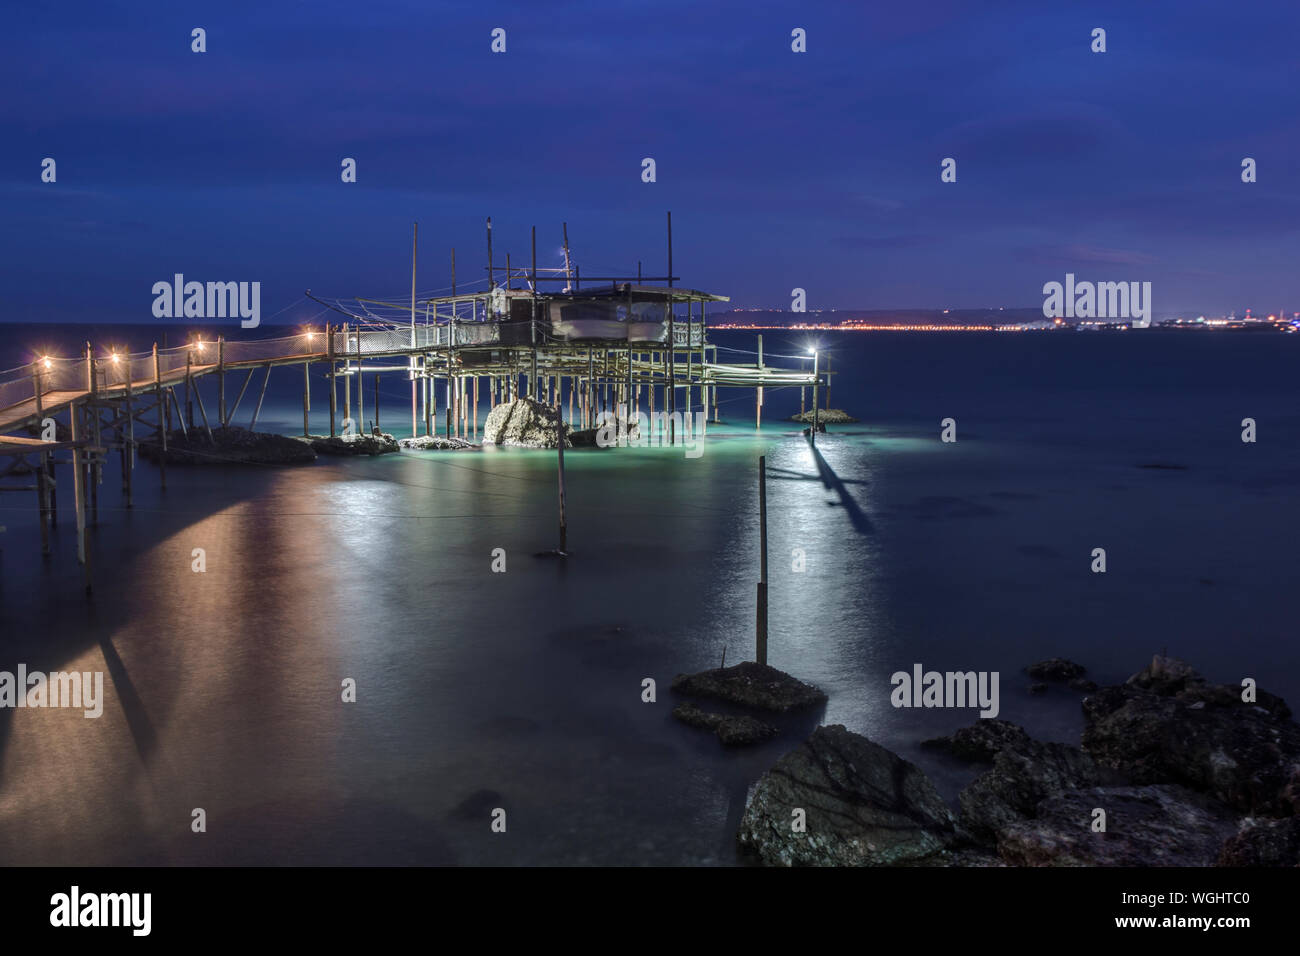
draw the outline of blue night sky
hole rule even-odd
[[[1152,281],[1155,312],[1300,309],[1300,2],[1139,2],[619,3],[242,2],[157,4],[74,1],[10,6],[2,44],[0,292],[6,321],[151,321],[152,284],[180,272],[193,280],[261,280],[264,321],[299,321],[319,310],[311,302],[267,319],[309,289],[326,296],[409,295],[410,223],[420,221],[420,290],[445,288],[454,245],[461,285],[485,275],[484,217],[493,216],[497,261],[527,262],[529,226],[537,225],[540,265],[559,266],[560,224],[566,220],[576,260],[587,275],[665,268],[664,210],[673,210],[675,270],[686,285],[731,295],[739,307],[788,307],[792,287],[808,289],[808,308],[1041,306],[1043,284],[1073,271],[1082,279]],[[957,158],[958,183],[940,183],[940,159]],[[208,53],[190,53],[190,30],[206,28]],[[1106,28],[1108,53],[1089,52],[1092,28]],[[358,160],[358,183],[340,182],[342,158]],[[492,28],[507,29],[507,53],[489,52]],[[1258,183],[1240,182],[1244,156],[1258,160]],[[792,28],[807,30],[808,53],[790,52]],[[641,183],[641,158],[657,160],[658,182]],[[57,184],[40,182],[42,158],[57,160]]]

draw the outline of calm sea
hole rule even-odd
[[[1123,679],[1165,648],[1221,682],[1254,677],[1262,687],[1300,702],[1300,656],[1294,632],[1300,438],[1295,381],[1300,335],[1129,332],[992,334],[818,333],[835,371],[831,402],[862,420],[821,437],[816,458],[785,417],[799,409],[798,389],[768,390],[761,433],[755,429],[753,392],[723,392],[722,417],[697,459],[667,447],[566,453],[570,558],[536,557],[556,544],[556,457],[545,452],[414,453],[288,468],[170,470],[165,494],[147,462],[138,467],[135,508],[124,508],[114,460],[106,470],[91,548],[94,600],[81,598],[68,479],[52,557],[40,559],[32,492],[0,496],[0,669],[104,671],[106,703],[98,720],[74,710],[0,709],[0,862],[27,864],[193,863],[734,864],[733,834],[749,785],[818,718],[790,723],[779,741],[738,753],[671,719],[673,675],[752,657],[758,555],[757,457],[767,455],[770,548],[770,662],[828,691],[823,723],[841,723],[920,763],[952,799],[971,773],[917,747],[919,740],[971,723],[975,711],[893,709],[890,674],[913,668],[999,672],[1001,715],[1045,739],[1078,740],[1080,695],[1057,688],[1035,697],[1021,668],[1050,655],[1079,660],[1099,683]],[[88,332],[7,326],[0,340],[0,368],[20,365],[36,350],[69,355]],[[292,434],[301,431],[301,373],[275,372],[258,427]],[[410,413],[405,382],[381,379],[381,425],[399,434]],[[90,331],[95,342],[146,347],[161,330],[118,326]],[[723,358],[753,361],[754,333],[716,332]],[[801,355],[812,334],[768,333],[766,355]],[[328,428],[323,379],[313,376],[313,430]],[[957,442],[938,441],[943,418],[956,419]],[[1258,442],[1240,441],[1244,417],[1257,419]],[[1107,573],[1089,571],[1096,547],[1106,549]],[[506,833],[491,832],[490,812],[506,810]],[[658,702],[642,702],[643,679],[657,681]],[[505,549],[506,572],[492,573],[493,549]],[[340,700],[346,678],[356,681],[356,703]],[[205,550],[206,572],[191,570],[193,549]],[[195,809],[206,812],[207,833],[191,830]],[[246,396],[235,421],[247,424],[254,398]]]

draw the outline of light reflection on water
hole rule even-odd
[[[796,723],[781,740],[738,754],[669,718],[673,674],[751,657],[758,564],[757,455],[767,454],[770,552],[770,662],[829,691],[823,722],[845,724],[924,764],[951,797],[967,774],[917,750],[916,741],[970,722],[974,713],[898,711],[888,705],[889,674],[919,661],[928,668],[1002,671],[1002,715],[1058,740],[1078,733],[1077,697],[1029,698],[1020,666],[1057,653],[1086,661],[1101,680],[1123,678],[1173,632],[1205,670],[1263,662],[1283,619],[1280,600],[1260,602],[1259,626],[1226,656],[1214,642],[1230,615],[1194,582],[1202,566],[1177,544],[1207,534],[1217,541],[1240,600],[1262,599],[1276,583],[1266,555],[1285,546],[1265,501],[1237,506],[1230,522],[1254,535],[1249,547],[1202,515],[1189,526],[1189,506],[1206,498],[1206,486],[1126,470],[1119,479],[1064,452],[1031,461],[995,436],[972,442],[957,482],[939,443],[855,426],[819,438],[817,458],[797,433],[769,426],[760,437],[740,425],[714,430],[702,458],[662,448],[567,454],[570,559],[536,557],[557,543],[555,458],[547,453],[410,454],[270,471],[171,471],[171,491],[160,497],[145,466],[130,516],[106,483],[95,551],[96,600],[78,602],[66,527],[49,568],[24,560],[35,551],[16,511],[4,563],[4,667],[105,669],[108,701],[99,721],[68,711],[0,711],[0,860],[10,863],[733,863],[732,835],[749,784],[812,725]],[[1124,557],[1105,582],[1072,571],[1100,534]],[[490,834],[488,810],[507,809],[508,834]],[[1294,688],[1298,667],[1280,667],[1270,689]],[[658,704],[641,703],[642,678],[658,681]],[[207,811],[208,833],[190,832],[193,808]],[[359,701],[343,704],[340,683],[355,678]],[[507,572],[490,572],[493,548],[506,549]],[[191,571],[192,549],[206,549],[207,572]],[[792,549],[805,549],[806,571],[792,570]]]

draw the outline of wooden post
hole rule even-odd
[[[268,362],[266,366],[266,374],[259,395],[258,401],[251,420],[249,428],[250,432],[255,431],[256,423],[260,413],[268,383],[272,365]],[[202,411],[201,398],[200,400],[200,410]]]
[[[121,452],[123,468],[123,480],[127,509],[133,509],[134,434],[134,419],[132,398],[131,363],[130,352],[125,355],[126,370],[125,393],[126,428]]]
[[[379,402],[380,386],[380,377],[379,373],[375,373],[373,381],[374,411],[374,426],[376,430],[380,430],[380,406]]]
[[[557,419],[558,488],[559,496],[559,553],[563,555],[567,554],[567,525],[565,499],[564,447],[565,437],[564,424],[557,405],[556,409]]]
[[[102,447],[97,389],[98,378],[94,363],[92,350],[89,341],[86,345],[88,367],[90,374],[90,398],[87,403],[85,410],[93,415],[92,428],[87,436],[92,442],[93,451],[89,459],[89,484],[91,515],[91,522],[94,527],[98,527],[98,487],[102,480],[102,467],[100,463],[100,448]]]
[[[416,290],[416,269],[418,245],[418,222],[413,225],[412,279],[411,288],[411,345],[413,350],[416,346],[415,306]],[[417,384],[414,372],[416,367],[416,359],[413,353],[409,359],[411,371],[409,375],[411,394],[411,434],[413,438],[418,435],[417,424]]]
[[[168,437],[167,433],[170,422],[170,411],[167,401],[167,397],[162,388],[160,362],[157,343],[155,342],[152,349],[154,373],[155,393],[157,402],[160,454],[159,461],[160,489],[166,491],[166,461]]]
[[[356,432],[361,433],[364,428],[364,396],[361,357],[361,332],[359,326],[355,331],[355,339],[357,358],[356,366],[357,384],[356,392],[358,413],[356,421]]]
[[[336,381],[336,361],[334,351],[334,331],[332,325],[326,324],[326,357],[328,368],[330,420],[330,438],[336,437],[337,394]]]
[[[813,419],[810,433],[811,443],[815,447],[816,437],[819,417],[818,400],[818,360],[819,356],[818,351],[814,348],[814,368],[813,372],[814,376],[812,400],[813,398]]]
[[[218,363],[218,408],[220,427],[224,429],[228,423],[226,401],[225,380],[224,345],[224,336],[219,336],[217,341]]]
[[[48,463],[49,457],[47,452],[42,451],[39,456],[39,465],[37,471],[37,489],[42,550],[42,554],[49,555],[50,549],[47,480]],[[39,361],[32,366],[34,397],[38,426],[39,428],[44,416],[40,375],[40,365]]]
[[[353,419],[351,392],[352,365],[350,356],[351,352],[348,336],[348,323],[344,322],[343,327],[343,337],[345,368],[345,373],[343,377],[344,385],[344,420]]]
[[[304,437],[309,437],[310,385],[309,375],[310,361],[303,362],[304,381],[303,402],[303,431]]]
[[[79,422],[81,411],[75,403],[70,406],[70,416],[73,447],[73,474],[77,537],[77,558],[83,569],[83,583],[87,594],[91,589],[86,536],[86,500],[85,477],[82,464],[84,455],[81,445],[84,440],[84,431]]]
[[[759,461],[760,544],[760,579],[757,589],[756,643],[756,661],[762,665],[767,665],[767,529],[765,456],[760,456]]]

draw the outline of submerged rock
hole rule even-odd
[[[895,865],[929,858],[950,846],[956,838],[953,816],[933,785],[919,768],[866,738],[850,732],[840,725],[819,727],[808,740],[782,758],[755,784],[741,821],[737,839],[742,849],[767,865]],[[795,831],[796,809],[806,814],[806,832]]]
[[[397,444],[401,449],[418,450],[460,450],[477,448],[480,447],[466,440],[458,438],[434,435],[427,435],[411,438],[403,438],[398,440]]]
[[[1025,668],[1026,673],[1031,677],[1039,681],[1048,681],[1065,682],[1082,677],[1087,670],[1081,665],[1063,658],[1052,658],[1032,664]]]
[[[672,712],[673,717],[689,726],[713,731],[725,746],[741,746],[756,743],[776,735],[779,731],[767,723],[746,715],[726,715],[704,710],[688,702],[676,706]]]
[[[731,667],[708,670],[692,675],[677,675],[672,682],[672,690],[687,695],[721,700],[735,704],[773,712],[789,712],[813,707],[826,702],[827,696],[820,690],[772,667],[754,662],[743,662]]]
[[[857,419],[840,409],[822,409],[817,412],[817,419],[820,424],[843,424],[858,423]],[[800,414],[791,416],[789,421],[811,425],[814,417],[814,412],[810,410]]]
[[[1121,686],[1103,688],[1083,700],[1084,719],[1083,748],[1101,763],[1126,773],[1137,783],[1178,783],[1210,794],[1242,812],[1284,816],[1300,813],[1300,726],[1289,719],[1290,711],[1282,699],[1260,690],[1254,703],[1243,702],[1240,687],[1207,684],[1187,663],[1158,655],[1150,666]]]
[[[532,448],[557,448],[559,413],[558,409],[528,398],[521,398],[494,406],[484,424],[483,443],[504,446]],[[565,437],[565,448],[572,447],[571,441]],[[566,437],[568,433],[568,426],[564,426]]]
[[[340,436],[331,437],[313,436],[308,440],[312,448],[319,454],[342,456],[376,455],[399,452],[399,444],[393,435],[384,433],[370,435]]]
[[[267,465],[300,464],[316,460],[316,452],[300,439],[268,433],[259,433],[235,426],[213,429],[211,441],[206,428],[190,428],[187,435],[179,430],[169,434],[165,463],[169,465],[218,465],[241,464]],[[162,456],[162,450],[158,445],[142,443],[138,446],[141,457],[156,463]]]
[[[1223,840],[1236,831],[1235,817],[1223,806],[1176,784],[1141,787],[1109,787],[1089,788],[1053,796],[1039,802],[1032,819],[1010,823],[997,833],[998,854],[1009,864],[1029,866],[1210,866],[1216,863]],[[1092,828],[1095,809],[1105,810],[1105,831],[1095,833]]]
[[[945,751],[953,756],[966,761],[991,763],[1002,749],[1009,747],[1023,749],[1029,746],[1031,739],[1023,728],[1006,720],[992,718],[978,720],[971,726],[959,729],[951,735],[921,741],[921,747]]]

